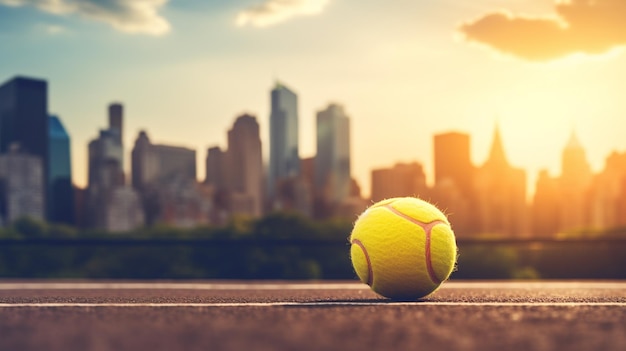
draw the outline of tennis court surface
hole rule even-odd
[[[353,282],[255,282],[237,281],[163,282],[141,281],[108,282],[98,281],[0,281],[0,350],[328,350],[626,350],[626,282],[616,281],[544,282],[450,281],[434,294],[419,301],[392,301],[380,298],[365,285]]]

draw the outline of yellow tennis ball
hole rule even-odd
[[[418,299],[435,291],[443,281],[448,279],[456,264],[457,250],[454,234],[445,215],[433,205],[418,198],[405,197],[383,200],[373,205],[363,212],[356,221],[350,237],[352,262],[359,279],[370,286],[372,290],[383,296],[394,299]]]

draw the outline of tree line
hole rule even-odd
[[[82,230],[67,226],[40,222],[26,218],[16,221],[10,226],[0,229],[0,278],[164,279],[357,279],[350,261],[348,239],[353,223],[344,219],[313,220],[295,213],[274,213],[259,219],[233,217],[226,226],[183,229],[158,226],[114,234],[96,230]],[[459,245],[458,266],[451,279],[626,279],[626,243],[597,241],[597,243],[526,245],[490,245],[476,242]],[[623,236],[622,232],[610,232],[607,237]]]

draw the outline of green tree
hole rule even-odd
[[[47,236],[47,226],[44,222],[28,217],[23,217],[16,220],[12,223],[12,228],[24,238],[42,238]]]

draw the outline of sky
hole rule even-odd
[[[626,2],[621,0],[423,0],[220,0],[0,0],[0,83],[19,75],[48,80],[50,113],[59,115],[71,137],[74,183],[84,187],[87,177],[87,145],[107,123],[107,105],[117,101],[125,104],[124,139],[128,173],[130,152],[139,131],[145,129],[153,142],[184,146],[197,150],[199,180],[204,178],[204,163],[207,147],[226,146],[226,134],[238,115],[249,112],[258,118],[267,161],[270,90],[277,79],[299,94],[300,156],[309,158],[315,154],[315,114],[331,103],[341,103],[351,119],[352,169],[366,196],[369,192],[371,170],[413,160],[423,164],[429,183],[433,180],[433,134],[457,130],[471,135],[471,155],[474,165],[481,165],[486,159],[496,123],[500,129],[509,163],[526,170],[531,189],[539,169],[548,169],[553,176],[559,175],[561,152],[574,130],[586,151],[593,170],[599,173],[610,151],[625,151],[626,81]]]

